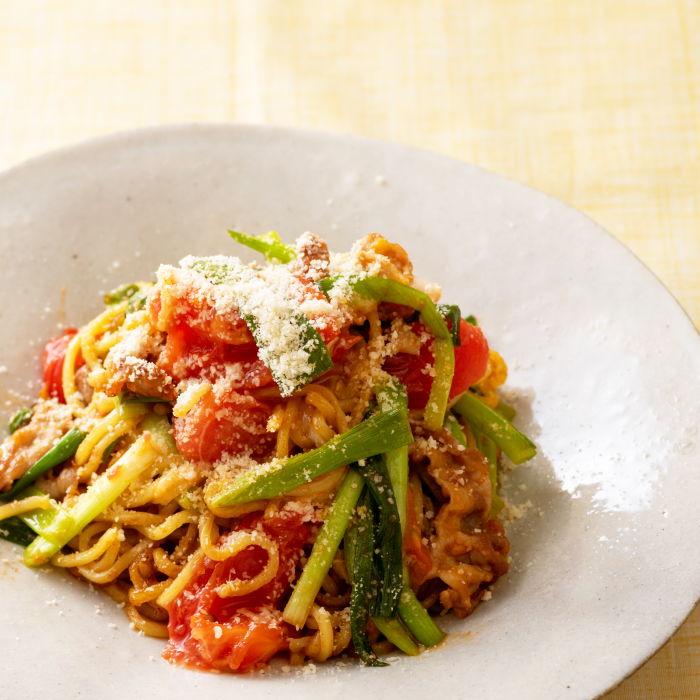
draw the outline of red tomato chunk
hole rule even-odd
[[[409,409],[425,409],[433,382],[432,371],[434,365],[433,340],[432,338],[422,345],[419,355],[400,353],[387,359],[384,364],[384,370],[401,381],[407,388]],[[484,376],[488,365],[489,351],[488,344],[480,328],[473,326],[462,318],[460,326],[461,347],[455,347],[455,369],[450,392],[450,399],[462,393]],[[411,325],[416,334],[420,335],[425,329],[421,323],[416,323]]]
[[[244,517],[236,531],[260,530],[279,546],[280,564],[276,578],[250,594],[227,598],[220,598],[215,590],[229,580],[253,578],[262,571],[267,561],[267,553],[261,547],[251,546],[233,557],[220,562],[206,558],[188,586],[169,606],[169,641],[163,656],[168,662],[208,670],[213,669],[225,671],[248,672],[265,663],[277,652],[288,648],[289,640],[297,635],[296,631],[281,619],[278,603],[294,579],[296,566],[302,553],[302,547],[311,537],[313,525],[303,522],[300,513],[281,511],[271,518],[263,518],[261,513],[254,513]]]
[[[65,403],[65,399],[62,382],[62,374],[64,361],[68,345],[78,331],[74,328],[67,328],[62,336],[49,340],[46,345],[43,354],[42,362],[43,366],[43,379],[46,390],[50,398],[58,399],[59,402]],[[81,355],[75,365],[77,367],[83,364]]]

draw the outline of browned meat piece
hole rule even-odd
[[[451,434],[443,430],[433,433],[424,432],[408,450],[412,461],[425,468],[438,485],[447,501],[441,508],[433,523],[435,531],[431,536],[428,549],[434,566],[425,579],[439,578],[449,587],[439,595],[444,608],[453,608],[461,618],[469,615],[484,593],[483,584],[491,583],[508,571],[507,555],[510,546],[498,519],[487,520],[492,503],[491,486],[488,463],[476,449],[463,450]]]
[[[90,403],[94,393],[94,389],[88,382],[89,369],[87,365],[82,365],[75,373],[75,380],[78,391],[86,405]]]
[[[410,286],[413,281],[413,268],[406,252],[400,245],[391,243],[378,233],[371,233],[358,241],[354,244],[351,253],[359,265],[370,274],[396,280]]]
[[[58,403],[55,399],[45,400],[40,399],[34,407],[31,420],[27,425],[19,429],[0,446],[0,491],[8,491],[13,481],[19,478],[53,447],[55,442],[61,438],[70,428],[72,423],[72,412],[66,405]]]
[[[110,356],[105,363],[105,369],[109,375],[107,381],[99,388],[109,396],[115,396],[120,393],[125,386],[131,392],[144,396],[163,398],[173,402],[176,398],[176,391],[171,377],[154,363],[140,358],[131,356],[118,355],[114,357]]]
[[[126,387],[130,391],[140,395],[175,400],[176,393],[172,378],[155,363],[162,350],[163,334],[152,328],[149,323],[132,329],[125,333],[121,341],[111,349],[104,363],[104,367],[93,370],[89,378],[90,384],[96,389],[105,393],[109,396],[115,396]]]
[[[329,276],[328,269],[330,257],[327,245],[323,240],[313,234],[307,232],[300,237],[297,241],[297,269],[305,276],[315,281]]]
[[[73,486],[77,486],[78,474],[78,469],[75,465],[74,460],[69,460],[56,477],[50,471],[35,481],[35,486],[56,500],[62,500]]]

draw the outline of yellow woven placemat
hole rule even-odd
[[[140,126],[195,120],[238,121],[308,127],[385,138],[442,152],[480,165],[550,193],[584,211],[628,245],[655,271],[683,304],[697,325],[700,321],[700,5],[696,0],[211,0],[64,0],[0,0],[0,168],[51,149],[89,137]],[[661,652],[608,697],[612,700],[700,697],[700,615],[697,611]]]

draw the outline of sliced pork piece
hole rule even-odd
[[[84,365],[75,371],[75,380],[77,389],[85,404],[88,405],[91,401],[94,394],[94,388],[89,384],[88,377],[90,372],[87,365]]]
[[[439,486],[447,502],[442,505],[434,521],[434,530],[427,549],[433,562],[433,567],[423,580],[439,578],[449,587],[440,594],[440,601],[445,608],[451,608],[461,617],[469,616],[484,593],[484,587],[508,572],[507,554],[510,546],[499,519],[487,520],[492,502],[492,496],[488,462],[476,449],[463,449],[451,434],[444,430],[421,434],[417,428],[417,439],[409,449],[410,458],[417,467],[424,467]]]
[[[296,242],[297,260],[297,264],[296,269],[304,276],[315,282],[328,276],[329,272],[330,254],[326,243],[320,238],[309,232],[305,232]]]
[[[7,491],[15,480],[22,476],[42,457],[49,451],[72,426],[72,413],[69,407],[54,399],[44,400],[40,399],[34,406],[30,423],[19,429],[0,446],[0,491]]]
[[[129,391],[143,396],[156,397],[175,401],[176,393],[172,378],[155,364],[164,346],[165,335],[151,326],[145,311],[133,316],[134,327],[125,331],[121,340],[110,351],[104,363],[104,368],[99,368],[90,374],[89,383],[96,389],[105,393],[109,396],[116,396],[126,387]]]
[[[162,398],[169,401],[173,401],[177,398],[175,388],[170,376],[152,362],[132,356],[119,356],[105,361],[105,369],[109,374],[108,380],[99,388],[109,396],[117,396],[125,387],[131,392],[143,396]]]
[[[370,275],[389,278],[410,286],[414,280],[413,267],[406,252],[399,244],[391,243],[378,233],[370,233],[353,245],[350,255],[359,267]]]

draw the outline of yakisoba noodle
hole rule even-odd
[[[494,582],[508,571],[508,541],[498,518],[497,465],[502,450],[516,463],[532,457],[535,447],[510,424],[514,411],[500,402],[497,390],[508,374],[503,359],[490,348],[473,318],[462,319],[459,307],[439,305],[440,286],[416,278],[405,250],[374,233],[358,241],[348,254],[331,254],[323,240],[307,232],[291,247],[274,235],[232,237],[265,254],[269,264],[244,266],[237,258],[185,258],[178,267],[161,265],[155,283],[126,284],[105,297],[106,309],[86,325],[49,342],[44,353],[44,387],[36,404],[15,416],[0,455],[1,528],[8,539],[26,544],[25,563],[33,567],[47,562],[97,586],[119,604],[138,633],[169,640],[163,655],[168,661],[202,669],[247,672],[282,654],[293,667],[342,655],[380,666],[382,654],[399,649],[412,656],[445,637],[432,615],[453,611],[462,618],[472,613]]]

